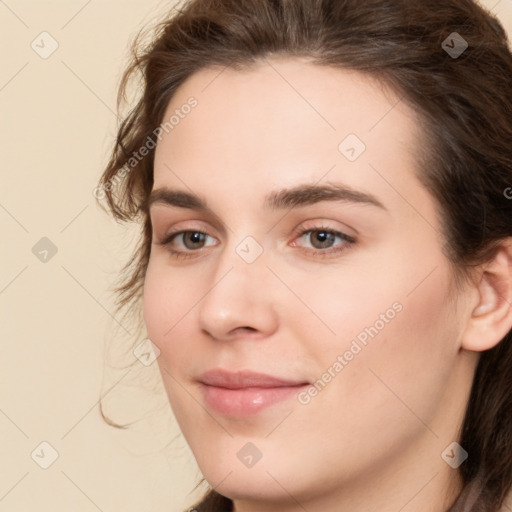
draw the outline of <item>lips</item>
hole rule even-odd
[[[244,370],[235,373],[220,369],[213,369],[201,375],[198,380],[203,383],[210,386],[221,387],[229,389],[239,389],[251,387],[267,388],[288,387],[303,385],[309,383],[304,380],[296,380],[279,378],[265,374]]]
[[[306,381],[302,380],[282,378],[246,370],[233,373],[222,369],[212,369],[201,375],[198,379],[202,384],[203,397],[208,407],[220,414],[233,417],[245,417],[253,415],[267,407],[293,397],[310,384]]]

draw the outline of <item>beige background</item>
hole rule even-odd
[[[203,490],[191,491],[201,476],[167,406],[155,364],[144,367],[126,347],[143,339],[125,319],[113,318],[113,297],[109,290],[137,235],[137,229],[118,226],[97,208],[93,194],[115,132],[115,96],[129,41],[136,29],[160,16],[173,2],[122,0],[72,0],[60,1],[0,0],[0,41],[3,61],[0,69],[1,157],[0,218],[2,245],[0,272],[1,348],[0,369],[0,511],[145,512],[183,512]],[[484,4],[495,11],[512,34],[512,0],[488,0]],[[130,430],[116,430],[103,422],[97,406],[100,395],[105,395],[106,412],[116,421],[135,421]],[[31,250],[45,236],[58,248],[55,255],[45,255],[41,246],[38,257]],[[51,50],[50,36],[38,36],[46,30],[60,46],[45,60],[30,46],[33,40],[38,52]],[[104,345],[113,340],[112,357],[105,357]],[[52,449],[59,455],[46,470],[39,465],[51,462]],[[112,368],[135,362],[131,367]]]

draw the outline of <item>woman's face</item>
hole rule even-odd
[[[299,59],[276,59],[244,71],[212,69],[199,71],[183,84],[169,105],[163,121],[176,117],[162,132],[155,153],[153,200],[150,210],[154,238],[144,288],[144,314],[149,337],[161,352],[158,362],[173,411],[207,481],[241,507],[254,500],[260,503],[283,501],[315,510],[313,502],[355,504],[351,499],[370,487],[375,494],[364,494],[365,503],[379,499],[378,488],[386,489],[387,503],[418,505],[418,491],[428,485],[427,496],[455,472],[442,458],[443,451],[456,439],[472,377],[473,362],[460,347],[463,311],[451,294],[452,275],[442,248],[441,228],[433,199],[416,178],[413,152],[423,141],[413,110],[359,73],[315,66]],[[262,373],[286,381],[286,385],[235,377],[238,371]],[[234,374],[234,381],[208,381],[204,374],[218,368]]]

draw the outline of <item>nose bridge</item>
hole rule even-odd
[[[235,286],[239,284],[246,284],[251,287],[263,282],[268,271],[266,267],[266,262],[267,256],[263,246],[263,242],[258,240],[253,235],[248,235],[241,237],[232,232],[223,249],[219,252],[215,267],[212,284],[218,283],[226,277],[231,276],[231,281]]]
[[[266,267],[265,252],[261,243],[251,236],[247,236],[236,242],[233,237],[218,254],[218,258],[213,266],[208,290],[199,306],[199,320],[202,328],[217,338],[227,337],[234,329],[241,327],[247,327],[268,333],[274,328],[276,320],[272,302],[272,295],[267,284],[269,271]]]

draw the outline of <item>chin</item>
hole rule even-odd
[[[285,485],[282,487],[270,475],[264,471],[262,472],[254,473],[250,470],[244,471],[238,470],[234,470],[226,479],[227,472],[224,476],[225,480],[219,484],[220,477],[215,471],[211,479],[208,475],[204,475],[208,483],[219,493],[233,500],[254,500],[259,502],[270,501],[274,502],[285,500],[290,497],[284,490]]]
[[[251,467],[246,467],[236,454],[240,451],[239,444],[245,445],[247,441],[237,438],[236,448],[232,448],[215,458],[208,459],[204,457],[197,459],[199,467],[206,481],[219,493],[231,499],[252,499],[260,501],[268,500],[277,501],[290,498],[285,489],[293,494],[300,494],[300,487],[305,483],[300,481],[306,476],[302,464],[294,464],[289,460],[263,454],[261,458]],[[266,448],[270,452],[270,447]]]

